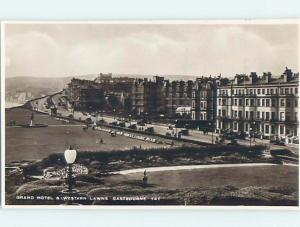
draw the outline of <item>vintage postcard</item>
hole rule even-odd
[[[106,208],[111,207],[202,207],[206,208],[259,207],[298,208],[299,201],[299,20],[289,20],[251,21],[116,21],[80,22],[3,22],[1,36],[1,69],[2,203],[4,207]]]

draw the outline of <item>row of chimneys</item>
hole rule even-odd
[[[256,73],[257,72],[251,72],[249,76],[249,78],[245,75],[237,75],[234,82],[236,83],[240,83],[245,81],[247,83],[254,83],[258,81],[258,80],[262,80],[263,82],[267,83],[271,82],[272,75],[271,72],[264,72],[262,76],[263,77],[259,77]],[[281,77],[285,83],[291,80],[293,76],[293,73],[291,69],[288,69],[287,66],[284,72]]]

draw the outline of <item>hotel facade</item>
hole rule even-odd
[[[283,74],[279,77],[275,77],[269,72],[263,74],[260,78],[255,72],[249,75],[240,74],[235,76],[234,80],[228,80],[219,78],[217,82],[217,115],[216,130],[220,132],[231,130],[234,132],[245,132],[248,134],[253,133],[267,139],[280,139],[285,140],[299,135],[299,118],[298,103],[299,97],[298,93],[299,79],[299,73],[294,73],[287,67]]]
[[[214,123],[215,123],[216,119],[217,99],[217,88],[216,79],[211,77],[200,77],[202,78],[197,78],[195,82],[194,83],[192,97],[192,119],[195,120],[210,121]]]
[[[290,140],[299,135],[299,113],[298,109],[299,95],[298,91],[299,83],[299,73],[293,73],[291,69],[286,68],[284,72],[279,76],[273,76],[269,71],[260,76],[253,72],[249,75],[243,74],[238,74],[232,79],[221,77],[203,77],[192,80],[185,81],[181,80],[177,81],[168,81],[164,77],[156,76],[152,79],[115,78],[110,75],[102,75],[94,81],[89,81],[73,79],[69,86],[69,98],[76,109],[86,109],[90,106],[101,106],[101,92],[105,91],[107,95],[110,92],[126,94],[132,101],[131,110],[132,116],[142,116],[154,119],[164,117],[171,120],[183,118],[194,120],[200,124],[202,120],[204,125],[209,124],[215,132],[220,133],[228,131],[239,132],[244,132],[249,135],[254,135],[261,138],[270,139]]]

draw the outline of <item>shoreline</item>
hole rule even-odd
[[[10,109],[24,106],[24,102],[23,104],[21,103],[15,103],[9,102],[5,102],[5,106],[4,104],[5,109]]]

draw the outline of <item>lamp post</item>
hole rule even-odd
[[[251,145],[252,135],[252,128],[249,129],[250,143],[250,150],[251,152],[251,147],[252,143]]]
[[[70,146],[66,151],[65,149],[64,155],[67,165],[68,165],[67,170],[67,175],[68,173],[67,179],[68,189],[63,192],[67,193],[75,193],[78,191],[75,187],[76,182],[75,177],[73,173],[72,166],[76,159],[77,153],[77,151]]]

